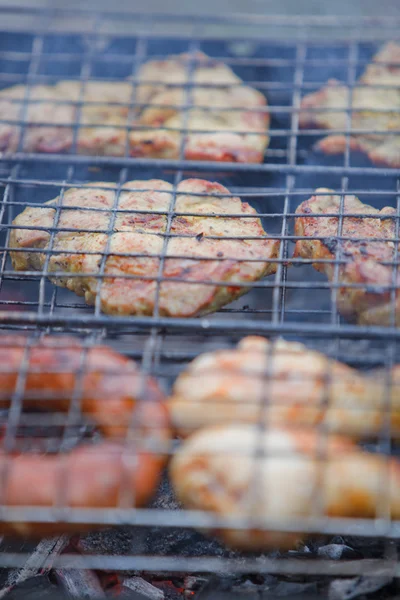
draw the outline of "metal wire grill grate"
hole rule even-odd
[[[351,98],[357,79],[383,42],[395,39],[399,26],[393,19],[355,22],[337,20],[272,18],[264,22],[247,18],[208,19],[170,18],[113,14],[92,17],[83,10],[80,16],[66,11],[4,11],[4,22],[11,26],[0,42],[0,81],[3,88],[18,83],[26,84],[20,120],[13,122],[22,132],[16,154],[5,155],[0,165],[0,184],[4,192],[1,207],[0,319],[4,331],[29,331],[30,335],[9,409],[4,416],[4,449],[10,453],[21,443],[18,432],[26,430],[22,442],[28,449],[31,427],[62,428],[61,436],[46,435],[46,450],[68,449],[78,437],[80,424],[81,381],[88,349],[101,341],[140,362],[144,375],[155,375],[168,392],[175,377],[200,352],[234,345],[245,333],[281,334],[309,345],[364,371],[380,365],[387,367],[387,406],[389,410],[391,382],[389,368],[399,360],[397,327],[359,326],[346,322],[338,313],[339,267],[345,260],[339,249],[332,263],[335,272],[332,282],[316,272],[305,258],[293,258],[295,209],[320,186],[333,188],[341,197],[337,239],[342,239],[344,194],[353,194],[375,207],[392,206],[396,208],[392,281],[384,288],[391,296],[394,320],[397,283],[397,256],[400,192],[398,170],[374,167],[365,158],[347,148],[343,156],[327,157],[313,151],[313,144],[324,132],[299,127],[300,99],[335,76],[347,82],[349,94],[345,134],[357,133],[352,126]],[[53,246],[65,191],[71,187],[85,188],[92,181],[112,181],[117,192],[106,234],[113,232],[120,193],[125,182],[153,178],[166,180],[174,186],[168,211],[164,211],[167,221],[157,277],[156,306],[153,316],[116,317],[102,314],[98,299],[93,308],[48,281],[49,258],[55,253]],[[178,184],[191,176],[225,184],[231,196],[238,196],[255,207],[269,235],[281,240],[276,274],[251,284],[251,292],[214,314],[200,318],[167,318],[160,315],[158,302],[173,218],[190,214],[175,211]],[[132,76],[132,93],[125,132],[131,129],[130,118],[138,105],[135,95],[138,68],[150,59],[178,52],[189,52],[182,122],[179,159],[130,158],[127,145],[124,156],[83,156],[75,153],[86,84],[94,80],[107,82]],[[270,141],[263,164],[241,164],[184,160],[184,135],[187,130],[197,50],[228,64],[245,82],[267,95],[271,118]],[[90,568],[198,571],[324,573],[358,574],[384,568],[398,575],[398,562],[326,564],[322,561],[271,560],[264,557],[178,557],[144,556],[134,553],[130,556],[61,556],[57,565],[85,565]],[[29,363],[30,345],[40,333],[75,333],[85,340],[69,413],[24,414],[22,401]],[[63,484],[60,488],[60,504],[51,509],[36,507],[13,508],[0,506],[3,521],[51,521],[140,526],[218,528],[234,525],[246,529],[255,523],[217,518],[201,511],[180,511],[155,508],[74,509],[63,506]],[[81,86],[71,151],[64,154],[28,154],[23,152],[28,106],[39,101],[30,98],[34,84],[53,84],[60,79],[80,80]],[[43,270],[18,273],[12,269],[9,256],[12,221],[25,207],[36,206],[60,195]],[[305,531],[311,533],[399,537],[399,523],[388,518],[387,481],[382,479],[382,498],[375,519],[343,519],[321,516],[321,498],[315,498],[314,518],[267,523],[273,529]],[[390,421],[388,417],[375,449],[390,454]],[[3,567],[22,563],[23,556],[4,553],[0,557]],[[131,452],[138,440],[133,422],[124,440]],[[108,241],[97,276],[100,287],[110,246]],[[28,24],[15,26],[14,17],[23,17]],[[367,133],[389,134],[376,128]],[[0,128],[10,124],[2,118]],[[178,442],[168,450],[175,453]],[[399,106],[389,110],[398,114]],[[219,280],[207,283],[223,285]]]

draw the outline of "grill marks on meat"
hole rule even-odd
[[[154,491],[166,458],[162,447],[169,439],[168,417],[164,404],[164,396],[155,380],[143,374],[134,362],[105,346],[94,346],[87,349],[77,338],[46,336],[39,340],[33,341],[22,335],[1,335],[0,340],[1,371],[0,376],[0,406],[8,407],[15,391],[23,359],[27,360],[27,370],[22,393],[23,408],[35,408],[67,412],[72,403],[93,420],[108,439],[93,446],[83,445],[68,453],[51,455],[17,454],[0,450],[0,469],[3,475],[1,504],[12,506],[35,506],[48,507],[60,505],[72,508],[99,508],[116,507],[123,496],[132,505],[143,505]],[[56,522],[51,523],[29,522],[1,522],[0,527],[1,532],[17,535],[40,537],[68,530],[90,529],[93,525]],[[127,444],[124,438],[127,428],[133,425],[134,444]]]
[[[396,302],[392,302],[390,286],[400,284],[400,275],[397,271],[396,260],[395,236],[396,212],[394,208],[386,207],[379,211],[373,207],[363,203],[354,196],[346,195],[343,201],[342,239],[339,239],[339,217],[341,202],[341,197],[329,189],[319,188],[315,192],[326,195],[313,196],[298,207],[295,213],[307,216],[297,216],[295,223],[295,235],[307,238],[296,242],[295,255],[312,261],[323,259],[328,262],[313,262],[314,268],[327,275],[330,281],[335,281],[335,266],[332,261],[340,258],[341,262],[338,266],[338,282],[344,286],[337,288],[337,301],[340,312],[347,318],[361,324],[380,325],[391,325],[393,313],[396,325],[400,324],[399,291],[395,291]],[[358,287],[349,287],[349,284],[362,284]]]
[[[374,518],[378,513],[382,493],[386,493],[390,516],[396,520],[400,515],[400,466],[396,460],[362,451],[346,439],[332,436],[325,440],[312,431],[269,428],[263,431],[256,425],[235,424],[201,429],[188,438],[174,456],[170,464],[170,474],[176,494],[186,508],[197,510],[208,510],[218,517],[235,518],[247,528],[235,530],[234,525],[211,531],[228,545],[242,550],[263,551],[277,548],[290,549],[304,537],[301,533],[290,533],[290,520],[324,516]],[[282,522],[289,531],[279,531]],[[387,485],[382,487],[383,477]]]
[[[400,45],[392,42],[384,46],[367,67],[363,75],[352,91],[351,106],[352,110],[351,129],[367,131],[364,133],[351,134],[349,139],[350,149],[365,152],[373,163],[396,168],[400,168]],[[305,96],[301,104],[300,121],[301,127],[319,127],[325,129],[347,131],[347,115],[345,111],[349,105],[349,88],[335,80],[329,80],[328,84],[320,90]],[[346,136],[342,134],[331,134],[318,143],[319,149],[328,154],[343,153],[346,148]],[[387,131],[389,133],[366,133],[374,131]],[[329,112],[329,109],[343,109],[336,112]],[[328,109],[322,112],[317,109]],[[378,86],[391,86],[387,88]]]
[[[13,152],[17,150],[22,128],[16,123],[23,118],[27,125],[23,147],[26,152],[63,152],[71,149],[74,137],[74,123],[79,122],[81,126],[77,139],[78,153],[101,155],[124,155],[128,144],[132,156],[179,158],[181,143],[185,141],[185,158],[191,160],[242,162],[261,162],[268,142],[269,115],[265,111],[267,103],[263,94],[243,83],[227,65],[210,59],[202,53],[195,55],[196,65],[190,75],[190,55],[171,56],[167,60],[146,62],[138,71],[136,86],[129,82],[87,82],[83,89],[79,81],[62,81],[54,86],[33,86],[29,92],[27,112],[24,116],[24,101],[27,86],[14,86],[0,92],[0,118],[12,122],[0,124],[0,151]],[[184,128],[189,132],[185,135],[178,131],[169,131],[164,128]],[[134,99],[141,106],[130,111],[129,106]],[[182,108],[190,101],[192,108],[186,111]],[[193,83],[194,87],[187,91],[187,83]],[[39,123],[50,124],[43,128]]]
[[[93,304],[99,292],[102,311],[117,315],[142,314],[153,315],[162,254],[167,226],[167,214],[173,202],[172,185],[160,180],[127,182],[118,197],[118,209],[113,223],[112,210],[116,201],[115,190],[100,190],[95,187],[112,187],[106,183],[96,183],[85,189],[72,188],[66,191],[62,199],[58,198],[47,203],[42,207],[26,208],[14,221],[14,225],[28,229],[13,229],[10,238],[11,247],[20,250],[11,252],[13,267],[17,270],[43,270],[47,255],[34,249],[44,249],[50,252],[48,271],[53,282],[85,297],[86,303]],[[246,292],[247,288],[235,284],[248,284],[276,271],[276,264],[271,260],[278,256],[280,242],[267,238],[255,210],[237,197],[217,197],[230,192],[219,184],[196,179],[189,179],[178,184],[174,212],[191,214],[175,216],[172,220],[161,274],[163,279],[159,287],[159,315],[187,317],[212,312]],[[104,267],[104,277],[99,281],[102,253],[106,253],[108,240],[109,246]],[[53,244],[50,231],[53,227],[55,231]],[[61,203],[57,220],[56,206]],[[206,214],[217,214],[222,216],[202,216]],[[212,284],[202,283],[208,281],[221,282]]]
[[[168,403],[172,424],[178,434],[184,437],[203,427],[236,423],[246,423],[257,424],[264,420],[267,426],[323,426],[323,430],[347,435],[357,438],[367,438],[377,436],[387,421],[386,407],[389,393],[391,406],[391,434],[396,438],[400,438],[400,367],[393,368],[390,391],[384,374],[376,371],[367,376],[302,344],[283,340],[271,341],[261,337],[245,337],[234,349],[224,349],[202,354],[189,364],[176,380]]]

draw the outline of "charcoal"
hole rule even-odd
[[[195,600],[205,600],[209,599],[212,600],[216,596],[226,593],[231,593],[236,583],[240,583],[240,579],[234,577],[226,576],[222,576],[218,577],[213,574],[202,587],[195,596]],[[254,592],[258,594],[258,586],[255,585]],[[247,589],[245,593],[249,594],[249,600],[251,595]]]
[[[363,558],[381,558],[384,552],[384,541],[378,538],[349,537],[346,537],[344,543],[360,553]]]
[[[235,554],[225,548],[215,540],[206,538],[196,532],[173,528],[169,529],[165,528],[151,528],[146,538],[146,551],[150,554],[164,555],[197,556],[199,557],[207,555],[216,556],[234,556]]]
[[[155,584],[163,594],[164,600],[183,600],[183,590],[179,590],[174,586],[172,582],[168,581],[164,581],[160,582],[155,582]]]
[[[291,593],[280,596],[286,600],[325,600],[326,596],[320,592],[315,591],[313,592],[305,590]],[[261,593],[258,598],[258,600],[275,600],[277,597],[275,593],[267,591]],[[239,600],[239,597],[233,597],[232,600]],[[243,600],[246,598],[243,595]]]
[[[151,508],[163,508],[171,510],[175,510],[181,508],[181,506],[174,494],[170,481],[166,472],[164,472],[162,479],[155,496],[151,504]]]
[[[47,575],[37,575],[37,576],[26,579],[17,584],[5,597],[8,600],[69,600],[69,596],[50,582]]]
[[[138,593],[128,589],[129,588],[122,588],[121,590],[114,594],[106,596],[108,597],[106,598],[118,598],[118,600],[144,600],[147,598],[146,597]]]
[[[88,599],[97,599],[106,598],[99,581],[95,573],[89,570],[71,569],[58,569],[54,571],[54,573],[56,579],[69,597],[78,599],[83,598]]]
[[[349,546],[342,544],[336,544],[332,543],[324,546],[319,547],[317,551],[318,556],[322,558],[333,560],[346,559],[353,559],[360,558],[360,553],[355,550]]]
[[[360,596],[371,594],[387,586],[391,583],[393,578],[389,576],[380,576],[374,577],[362,576],[360,577],[334,580],[329,587],[329,600],[351,600]]]
[[[118,591],[108,594],[107,598],[113,599],[124,600],[147,600],[147,597],[136,591],[130,589],[126,587],[122,586]]]
[[[238,586],[233,586],[232,591],[245,591],[249,593],[258,592],[264,587],[250,581],[251,580],[247,580],[243,582]]]
[[[153,527],[147,530],[145,540],[145,552],[151,554],[165,555],[196,556],[203,556],[207,555],[216,556],[237,556],[238,554],[228,550],[217,541],[205,537],[201,534],[192,530],[186,530],[179,528]],[[181,507],[175,497],[169,479],[165,473],[151,506],[158,509],[163,508],[171,510],[179,510]]]
[[[127,527],[122,528],[113,528],[100,531],[94,531],[73,541],[73,544],[77,551],[83,554],[104,555],[126,555],[132,553],[132,540],[135,536],[133,534],[133,528]]]
[[[194,593],[201,589],[207,582],[210,576],[206,577],[200,576],[189,575],[184,578],[183,584],[184,592],[184,598],[192,598]]]
[[[316,582],[310,583],[297,583],[284,581],[280,581],[275,585],[267,591],[271,592],[271,597],[283,597],[296,596],[302,594],[306,596],[310,594],[315,594],[319,591]]]
[[[8,572],[6,580],[0,592],[0,598],[5,597],[9,590],[18,584],[38,574],[39,570],[42,574],[49,572],[55,559],[62,551],[68,543],[68,536],[61,536],[57,538],[47,538],[42,540],[31,550],[31,554],[23,567],[12,570]]]
[[[185,590],[191,591],[195,591],[199,589],[207,583],[208,579],[208,578],[200,576],[197,576],[189,575],[185,577],[184,582],[184,586]]]
[[[134,591],[146,598],[150,600],[163,600],[165,596],[164,597],[164,592],[142,578],[140,577],[132,577],[124,580],[122,586],[129,589]]]
[[[210,592],[208,595],[196,596],[195,595],[194,600],[260,600],[261,596],[258,591],[251,592],[245,591],[240,592],[224,591],[219,591],[214,593]]]
[[[323,600],[324,596],[314,588],[312,589],[303,588],[303,590],[300,589],[278,595],[273,591],[256,589],[252,590],[245,589],[239,590],[223,590],[213,591],[209,590],[206,594],[204,592],[194,597],[194,600],[274,600],[279,597],[288,600]]]
[[[227,599],[237,600],[246,598],[248,600],[273,600],[277,598],[301,600],[321,600],[322,597],[317,582],[294,582],[285,580],[281,580],[274,576],[266,574],[251,578],[249,577],[211,577],[198,593],[194,596],[194,600],[229,600]]]
[[[311,550],[307,547],[302,550],[292,550],[287,552],[279,553],[275,553],[275,556],[271,555],[270,558],[278,558],[279,556],[285,558],[298,558],[302,560],[308,560],[308,559],[312,560],[316,558],[318,551],[318,547],[314,548]]]

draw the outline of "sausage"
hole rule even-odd
[[[170,434],[163,394],[155,380],[143,374],[134,362],[105,346],[96,345],[86,349],[81,341],[75,338],[50,336],[34,341],[23,335],[2,335],[0,339],[0,372],[1,407],[9,407],[18,385],[23,384],[21,395],[23,407],[67,411],[73,401],[79,401],[82,413],[88,414],[107,439],[95,445],[84,444],[64,454],[44,455],[0,451],[0,504],[11,507],[107,508],[120,506],[127,507],[144,505],[154,490],[166,459],[166,447]],[[67,523],[62,519],[49,522],[21,522],[3,521],[0,525],[0,532],[34,537],[53,534],[64,531],[88,529],[97,524]],[[130,425],[133,433],[124,439]]]
[[[13,507],[57,507],[70,509],[113,508],[120,506],[127,508],[144,505],[154,491],[159,479],[161,469],[164,463],[163,457],[140,451],[137,455],[134,449],[124,451],[123,445],[106,441],[92,446],[81,446],[63,455],[37,455],[23,454],[11,457],[0,453],[0,473],[5,473],[5,481],[1,487],[1,505]],[[4,534],[20,535],[35,538],[62,533],[94,529],[101,525],[101,514],[98,523],[68,523],[54,513],[54,521],[46,522],[13,521],[0,523],[0,531]]]
[[[234,518],[247,528],[235,528],[235,522],[210,531],[229,546],[242,550],[265,551],[271,548],[289,549],[301,541],[307,528],[307,519],[314,517],[334,517],[373,518],[380,515],[378,507],[381,503],[394,520],[400,518],[400,465],[395,459],[363,451],[346,438],[331,436],[325,440],[316,431],[273,428],[262,431],[258,426],[234,424],[201,429],[186,439],[170,463],[170,476],[177,495],[186,508],[213,512],[216,517]]]
[[[48,336],[29,345],[27,337],[18,335],[14,336],[0,336],[0,407],[7,407],[16,386],[18,375],[22,370],[22,360],[26,360],[27,371],[22,398],[24,407],[67,411],[75,394],[83,413],[89,415],[107,437],[121,437],[131,423],[136,401],[142,394],[144,402],[140,409],[146,413],[143,420],[146,428],[158,427],[164,423],[163,395],[154,379],[144,375],[133,361],[105,346],[95,346],[87,349],[79,340],[73,338]]]

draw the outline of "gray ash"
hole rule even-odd
[[[122,528],[115,528],[98,531],[94,531],[86,535],[79,537],[74,537],[70,542],[76,550],[82,554],[103,555],[127,555],[132,552],[135,541],[135,528],[127,527]]]

